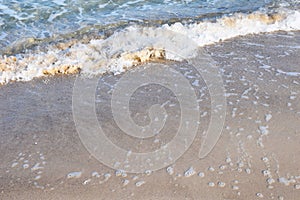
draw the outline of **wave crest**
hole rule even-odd
[[[164,41],[174,40],[174,43],[181,43],[166,33],[166,31],[173,31],[181,34],[189,38],[200,46],[209,45],[224,40],[243,35],[279,31],[281,30],[286,31],[300,30],[300,11],[282,10],[273,14],[267,14],[259,12],[255,12],[250,14],[235,14],[231,16],[225,16],[218,19],[214,22],[207,21],[185,25],[181,23],[176,23],[172,25],[165,24],[159,27],[151,27],[131,26],[121,31],[118,31],[108,38],[104,39],[94,39],[87,42],[83,42],[74,40],[65,44],[55,45],[49,45],[47,52],[41,52],[17,54],[12,56],[2,56],[0,59],[0,83],[5,84],[11,81],[29,81],[36,77],[46,76],[58,74],[67,74],[82,73],[88,75],[101,74],[111,72],[116,74],[135,66],[158,59],[163,60],[182,60],[182,57],[177,57],[174,53],[165,51]],[[182,54],[184,59],[193,57],[193,52],[189,49],[188,45],[183,43],[180,51],[186,51]],[[128,41],[132,40],[133,49],[120,49],[125,36]],[[158,41],[152,41],[154,37]]]

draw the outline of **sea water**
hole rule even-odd
[[[4,84],[13,81],[27,81],[37,77],[62,73],[76,73],[80,71],[84,74],[99,74],[107,72],[119,73],[138,64],[134,58],[139,57],[139,60],[147,61],[147,55],[156,55],[160,58],[175,60],[181,59],[169,53],[165,54],[153,46],[153,39],[161,50],[167,48],[161,43],[174,37],[170,32],[178,33],[190,39],[199,46],[203,46],[241,35],[254,34],[281,30],[288,31],[300,30],[300,4],[298,0],[190,0],[136,0],[132,1],[118,0],[95,0],[91,1],[73,0],[40,0],[36,1],[30,0],[0,0],[0,83]],[[131,37],[135,48],[126,50],[124,39]],[[181,56],[185,58],[194,56],[190,52]]]

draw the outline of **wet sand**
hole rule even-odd
[[[75,76],[58,76],[38,79],[28,82],[11,83],[0,87],[0,199],[298,199],[300,195],[300,77],[300,32],[278,33],[241,37],[230,40],[205,48],[222,71],[227,103],[226,120],[221,137],[214,149],[206,158],[200,160],[197,156],[201,142],[201,133],[206,130],[209,123],[210,101],[209,94],[202,79],[197,87],[202,95],[200,99],[201,123],[198,135],[187,152],[169,168],[165,168],[148,174],[129,174],[116,176],[116,171],[102,164],[90,155],[81,142],[76,129],[72,113],[72,95]],[[109,99],[110,84],[115,83],[120,76],[106,75],[100,78],[96,97],[98,118],[105,130],[111,133],[108,137],[117,144],[139,151],[147,151],[157,148],[153,141],[127,140],[116,127],[109,110],[110,97]],[[163,91],[161,96],[156,99],[147,98],[145,93],[137,93],[137,99],[147,100],[148,104],[136,103],[134,109],[136,121],[142,124],[149,120],[145,107],[158,102],[163,102],[170,97],[175,105],[176,101],[169,91]],[[171,126],[161,138],[161,142],[169,142],[178,121],[176,117],[171,118],[166,125]],[[186,63],[169,62],[168,65],[179,68]],[[192,167],[196,174],[185,177],[185,172]],[[155,85],[144,89],[150,93],[157,90]],[[169,112],[176,114],[176,109]],[[67,177],[73,175],[78,177]]]

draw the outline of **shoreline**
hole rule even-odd
[[[204,47],[220,68],[226,91],[227,108],[225,125],[220,139],[211,153],[202,160],[197,159],[201,137],[197,137],[186,153],[172,165],[173,173],[165,168],[148,174],[128,174],[124,177],[116,175],[116,171],[105,166],[91,156],[82,144],[76,130],[72,114],[72,92],[76,76],[57,76],[40,78],[27,82],[14,82],[0,87],[0,117],[0,155],[2,159],[0,166],[0,199],[117,199],[121,198],[126,199],[224,199],[296,199],[300,194],[300,155],[299,143],[300,139],[300,75],[290,76],[288,72],[299,72],[300,54],[300,31],[294,32],[282,32],[234,38],[217,44]],[[108,131],[114,129],[107,106],[109,99],[105,95],[109,88],[106,84],[100,84],[99,99],[104,101],[97,103],[99,119],[103,118],[103,124]],[[209,116],[204,113],[210,110],[209,99],[204,96],[200,105],[202,116],[199,134],[208,127]],[[114,83],[119,76],[107,75],[100,77],[100,83]],[[111,137],[116,137],[114,142],[127,141],[113,130]],[[185,172],[192,167],[196,173],[190,176],[185,176]],[[175,62],[167,63],[179,67],[185,63]],[[137,104],[137,112],[143,112],[142,104]],[[200,81],[198,89],[205,87],[204,83]],[[170,129],[166,136],[172,136]],[[170,123],[176,124],[175,118]],[[136,145],[143,150],[143,145]],[[121,144],[127,147],[132,144]],[[202,93],[207,94],[205,88]]]
[[[296,10],[281,9],[274,13],[254,12],[249,14],[237,13],[231,16],[224,16],[213,21],[204,21],[197,23],[193,23],[188,25],[184,23],[164,24],[158,27],[154,27],[135,25],[134,24],[109,34],[109,37],[97,37],[93,39],[87,37],[82,40],[76,39],[69,41],[54,43],[50,42],[47,46],[40,44],[33,38],[27,38],[11,46],[11,53],[3,53],[4,55],[0,57],[0,83],[5,84],[12,81],[29,81],[36,77],[59,74],[74,74],[80,72],[88,76],[109,73],[118,74],[136,66],[144,64],[152,59],[172,60],[177,61],[193,58],[196,47],[204,47],[208,45],[217,45],[221,41],[232,39],[239,36],[246,36],[250,34],[271,33],[277,31],[285,31],[290,32],[300,30],[300,25],[299,20],[300,12]],[[37,45],[36,50],[28,48],[31,45]],[[27,49],[22,54],[22,48]],[[134,39],[139,37],[139,41]],[[182,51],[177,52],[178,48]],[[11,55],[7,57],[6,54]]]

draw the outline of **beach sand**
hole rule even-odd
[[[217,144],[211,153],[202,160],[197,157],[202,138],[198,135],[189,150],[169,168],[164,168],[149,174],[125,174],[117,177],[116,171],[102,164],[89,154],[81,142],[76,129],[72,113],[72,93],[76,75],[39,78],[29,82],[16,82],[0,86],[0,199],[199,199],[300,199],[300,67],[300,32],[278,32],[273,33],[240,37],[209,46],[204,47],[222,71],[227,103],[226,118],[222,134]],[[120,76],[108,75],[99,78],[99,89],[96,97],[101,100],[97,105],[97,114],[105,130],[110,131],[110,137],[114,142],[127,148],[131,146],[143,151],[149,151],[157,146],[148,146],[154,142],[128,140],[116,129],[108,108],[110,102],[106,92],[110,89],[105,83],[116,82]],[[210,101],[208,90],[203,89],[203,100],[200,104],[201,116],[200,133],[207,129],[209,123]],[[167,125],[172,125],[161,140],[166,142],[172,138],[173,131],[177,126],[177,118],[171,118]],[[145,114],[144,104],[136,103],[135,112]],[[168,62],[167,65],[180,66],[185,63]],[[186,171],[192,167],[195,174],[187,175]],[[164,91],[162,99],[169,97],[169,93]],[[204,88],[204,83],[200,81],[199,88]],[[149,105],[156,101],[148,98]],[[132,141],[126,143],[121,141]]]

